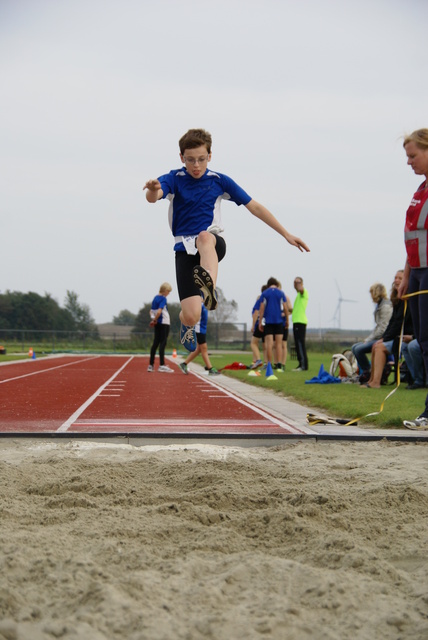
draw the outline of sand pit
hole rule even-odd
[[[426,639],[428,635],[428,445],[411,443],[325,443],[303,442],[272,448],[237,449],[207,446],[137,447],[84,442],[54,443],[0,441],[1,522],[0,537],[0,640],[85,639],[91,640],[268,639]]]

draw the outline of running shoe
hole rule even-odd
[[[208,374],[211,375],[218,375],[221,373],[214,367],[212,367],[212,368],[208,370]]]
[[[154,367],[153,365],[149,365],[147,369],[148,372],[152,372],[154,371]]]
[[[169,367],[170,366],[164,365],[160,365],[158,371],[161,372],[170,373],[174,373],[174,370]]]
[[[260,360],[256,360],[250,367],[251,370],[257,369],[258,367],[262,366],[262,360],[258,359]]]
[[[188,367],[186,363],[185,362],[181,362],[179,366],[183,373],[187,375],[189,373],[188,371]]]
[[[403,421],[403,425],[408,428],[410,429],[417,430],[427,430],[428,428],[428,419],[424,416],[419,416],[418,418],[412,421]]]
[[[217,293],[214,287],[213,281],[208,271],[200,265],[194,266],[193,273],[194,281],[195,283],[201,291],[204,299],[204,303],[205,307],[209,310],[215,310],[218,304]]]
[[[196,334],[194,326],[188,326],[181,324],[180,335],[180,342],[188,351],[193,352],[196,350]]]

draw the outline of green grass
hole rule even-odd
[[[28,360],[30,356],[21,354],[21,355],[12,354],[8,355],[1,354],[0,357],[0,364],[4,362],[16,361],[21,360]]]
[[[259,377],[249,377],[247,370],[236,371],[228,370],[223,371],[224,375],[239,379],[248,384],[271,389],[287,398],[298,402],[312,409],[319,409],[324,413],[333,417],[351,419],[361,417],[360,424],[371,424],[379,428],[402,427],[402,419],[412,419],[423,412],[427,390],[406,390],[406,384],[402,384],[386,402],[382,411],[379,415],[363,418],[366,414],[379,411],[386,396],[395,388],[394,384],[383,386],[379,389],[368,389],[356,384],[305,384],[305,381],[317,376],[321,363],[328,372],[330,366],[331,354],[309,353],[309,371],[292,372],[297,365],[296,361],[288,359],[285,373],[276,373],[278,380],[266,380],[264,373]],[[209,355],[213,365],[219,369],[228,364],[237,361],[247,365],[251,364],[251,354],[232,354],[218,355],[214,353]],[[197,357],[196,362],[203,364]],[[392,374],[389,381],[393,382]]]

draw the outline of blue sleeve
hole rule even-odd
[[[167,302],[167,298],[158,294],[154,299],[153,299],[151,308],[154,310],[161,309],[165,307]]]
[[[224,190],[231,200],[238,205],[246,205],[250,202],[252,198],[233,180],[229,177],[221,173],[221,183]]]
[[[162,175],[158,177],[159,182],[160,182],[163,193],[162,199],[171,193],[172,194],[174,193],[175,179],[176,170],[172,170],[167,174]]]

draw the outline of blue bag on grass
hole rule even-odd
[[[321,364],[318,374],[318,376],[314,377],[310,380],[306,380],[304,384],[324,384],[339,383],[341,382],[340,378],[336,378],[326,371],[324,369],[323,364]]]

